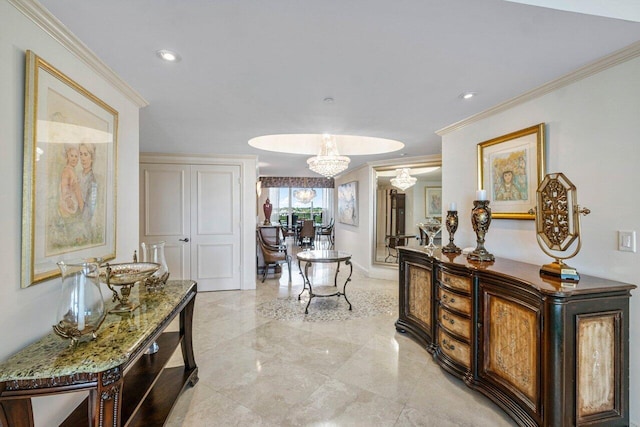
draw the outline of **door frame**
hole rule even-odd
[[[256,288],[256,255],[255,232],[257,213],[256,183],[257,179],[257,156],[251,155],[240,155],[236,156],[224,155],[198,155],[163,153],[140,153],[139,164],[146,164],[162,163],[167,164],[198,165],[238,165],[240,169],[240,233],[241,237],[240,244],[240,258],[241,262],[240,279],[240,290],[251,290]]]

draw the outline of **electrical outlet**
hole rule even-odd
[[[636,231],[618,231],[618,251],[636,252]]]

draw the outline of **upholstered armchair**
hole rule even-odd
[[[265,265],[262,280],[262,284],[265,281],[269,266],[275,266],[286,263],[288,268],[289,278],[289,283],[291,283],[291,255],[289,255],[286,244],[282,243],[269,243],[261,231],[260,226],[257,230],[257,239],[262,252]]]

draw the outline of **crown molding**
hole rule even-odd
[[[406,165],[406,167],[409,167],[417,165],[429,165],[427,166],[436,165],[441,165],[442,161],[442,157],[441,154],[436,154],[432,155],[428,155],[408,157],[403,157],[385,160],[374,161],[366,163],[367,166],[373,168],[382,168],[389,167],[389,168],[400,165]]]
[[[178,164],[236,164],[253,161],[257,163],[257,155],[236,155],[212,154],[171,153],[141,152],[139,156],[139,163],[155,163]]]
[[[140,108],[150,104],[136,91],[130,86],[109,67],[79,39],[42,5],[37,0],[6,0],[23,14],[63,46],[75,55],[88,66],[107,81],[119,91]]]
[[[556,90],[574,83],[612,67],[640,56],[640,41],[635,43],[604,57],[559,78],[504,102],[484,111],[474,115],[436,131],[437,135],[442,136],[471,124],[522,104]]]

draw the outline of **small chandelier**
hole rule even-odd
[[[308,203],[312,201],[316,196],[316,191],[313,189],[309,188],[305,188],[303,189],[299,189],[293,192],[295,199],[302,203]]]
[[[396,172],[397,173],[396,177],[390,180],[392,186],[396,187],[403,191],[412,186],[416,183],[417,179],[411,176],[408,168],[403,168],[401,169],[397,169]]]
[[[334,136],[327,134],[323,134],[320,152],[317,156],[312,157],[307,160],[310,170],[324,176],[329,178],[343,171],[348,167],[350,160],[348,157],[339,155]]]

